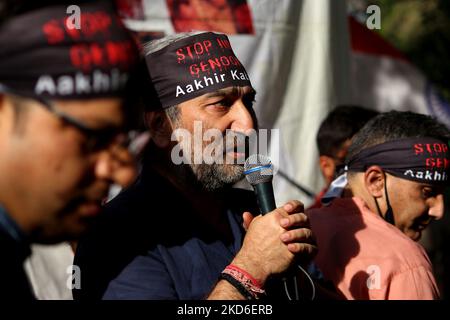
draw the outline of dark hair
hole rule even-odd
[[[450,138],[450,132],[446,126],[440,123],[434,118],[430,116],[411,112],[390,111],[379,115],[371,120],[356,134],[352,140],[352,144],[349,149],[347,156],[347,161],[355,155],[366,148],[386,142],[406,138],[414,138],[427,137],[436,138],[447,142]]]
[[[377,111],[367,109],[360,106],[352,105],[340,105],[330,112],[320,125],[317,135],[316,140],[320,155],[335,156],[335,155],[345,141],[352,138],[370,119],[378,115]]]

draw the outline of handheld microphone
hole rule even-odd
[[[252,154],[246,160],[244,166],[244,172],[247,180],[252,186],[256,195],[261,214],[263,215],[276,209],[275,201],[272,183],[273,175],[273,165],[268,157],[258,154]]]
[[[268,157],[258,154],[253,154],[246,159],[244,166],[244,173],[247,180],[252,186],[256,195],[259,208],[262,215],[272,211],[276,208],[272,183],[273,175],[273,165]],[[289,300],[293,300],[289,292],[288,285],[288,280],[292,280],[293,286],[295,291],[294,300],[300,300],[299,292],[296,275],[297,270],[297,266],[294,265],[285,275],[282,279],[285,294]],[[267,285],[269,288],[268,292],[278,292],[281,290],[276,281]],[[312,289],[312,299],[314,299],[315,293],[315,287],[313,282],[307,272],[302,267],[298,266],[304,273],[311,283]]]

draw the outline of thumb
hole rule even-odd
[[[243,226],[246,231],[248,230],[249,226],[252,221],[254,217],[253,216],[250,212],[244,212],[242,216],[243,218]]]

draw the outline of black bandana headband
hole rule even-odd
[[[146,56],[146,60],[152,82],[162,108],[166,108],[214,91],[231,86],[251,86],[247,72],[235,55],[226,35],[207,32],[181,39],[161,49]]]
[[[68,21],[70,15],[66,13],[67,5],[48,6],[13,17],[0,25],[0,92],[10,92],[31,97],[38,97],[46,99],[74,99],[111,96],[119,96],[123,94],[130,71],[134,68],[137,61],[138,53],[135,43],[114,11],[112,4],[108,1],[93,1],[80,4],[80,29],[74,28]]]
[[[347,167],[348,172],[364,172],[370,165],[378,165],[385,171],[397,177],[417,182],[429,184],[446,184],[449,176],[450,158],[449,145],[442,140],[423,137],[425,138],[410,138],[391,141],[373,146],[363,150],[353,158],[348,160]]]

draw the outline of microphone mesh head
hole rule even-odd
[[[266,156],[258,154],[253,154],[248,157],[245,162],[244,167],[246,178],[248,182],[252,185],[254,185],[265,182],[270,182],[273,177],[273,166],[271,163],[270,159]]]

